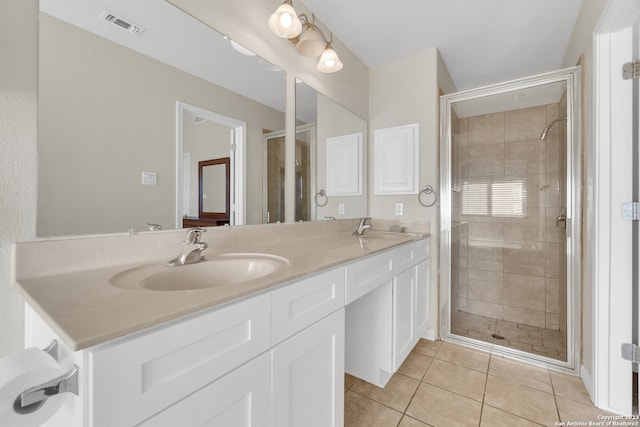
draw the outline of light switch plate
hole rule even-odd
[[[154,186],[157,185],[157,173],[153,172],[149,172],[143,171],[142,174],[142,184],[145,185],[150,185]]]
[[[345,204],[343,203],[338,203],[338,214],[343,215],[345,214]]]

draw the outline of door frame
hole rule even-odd
[[[615,413],[631,415],[632,389],[632,363],[621,359],[620,346],[623,342],[632,342],[633,279],[633,222],[622,218],[621,203],[633,200],[633,167],[632,152],[634,119],[633,114],[633,82],[621,78],[621,65],[634,59],[634,25],[637,29],[640,7],[639,2],[632,0],[610,0],[605,7],[595,28],[593,36],[594,55],[593,60],[594,79],[593,84],[594,101],[591,105],[593,121],[594,205],[593,230],[593,251],[594,260],[590,272],[593,279],[593,291],[584,298],[593,308],[593,315],[585,318],[585,338],[592,336],[592,345],[585,348],[585,365],[582,370],[582,378],[596,406]],[[585,285],[585,291],[590,292],[589,287]]]
[[[183,199],[181,193],[183,189],[183,116],[186,111],[206,120],[230,127],[230,146],[231,168],[230,172],[231,176],[231,202],[230,225],[239,225],[246,224],[246,179],[245,175],[246,165],[246,145],[247,123],[240,120],[219,114],[203,108],[192,105],[182,101],[176,101],[176,228],[182,228]]]
[[[556,71],[441,96],[440,109],[440,138],[441,142],[440,157],[440,190],[441,198],[440,243],[440,279],[441,283],[440,314],[440,338],[522,361],[579,375],[581,339],[580,333],[581,297],[580,293],[582,240],[581,198],[582,154],[580,141],[581,67],[571,67]],[[565,82],[567,94],[567,203],[566,222],[567,244],[567,287],[566,310],[567,361],[562,361],[457,335],[451,333],[451,249],[452,241],[451,216],[452,190],[453,186],[452,173],[451,109],[454,102],[471,100],[555,82]]]

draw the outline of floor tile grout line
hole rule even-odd
[[[481,427],[483,414],[485,405],[485,401],[487,388],[489,373],[489,372],[491,368],[491,362],[493,357],[493,353],[489,353],[489,359],[487,367],[487,371],[485,377],[485,381],[483,393],[482,397],[482,401],[479,420],[478,421],[478,427]]]
[[[556,408],[556,412],[558,419],[558,421],[562,421],[561,418],[558,405],[557,397],[553,380],[553,378],[551,375],[551,370],[547,369],[553,393],[554,400]]]

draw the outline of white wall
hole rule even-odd
[[[584,379],[588,382],[593,376],[594,363],[593,356],[593,343],[594,326],[592,322],[594,286],[594,277],[592,267],[594,263],[594,239],[595,235],[594,218],[595,207],[593,203],[595,142],[592,132],[593,114],[592,106],[593,100],[593,83],[592,76],[593,46],[592,42],[593,32],[607,0],[591,0],[583,2],[563,62],[563,68],[582,64],[582,92],[583,118],[582,127],[583,149],[583,253],[582,284],[583,288],[582,305],[582,370],[590,377]]]
[[[0,357],[23,347],[23,309],[22,300],[11,285],[12,253],[13,242],[35,238],[36,198],[36,176],[37,160],[36,147],[37,101],[38,1],[34,0],[16,1],[4,1],[0,3],[0,14],[5,22],[0,27],[0,51],[2,55],[2,65],[0,69],[0,340]]]

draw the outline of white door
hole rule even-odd
[[[280,427],[342,427],[344,422],[344,341],[345,319],[344,309],[340,309],[331,315],[305,329],[277,346],[273,350],[273,425]]]
[[[634,342],[633,331],[633,312],[638,309],[633,300],[633,286],[637,286],[638,278],[633,275],[633,265],[638,263],[633,258],[634,234],[634,222],[623,217],[623,203],[638,199],[638,186],[634,189],[633,175],[638,163],[633,159],[634,133],[634,91],[638,90],[638,80],[626,79],[622,77],[622,65],[638,57],[633,37],[638,28],[637,20],[640,15],[640,3],[632,0],[611,0],[605,9],[595,33],[595,92],[594,96],[595,116],[595,212],[594,216],[595,230],[594,242],[595,262],[593,266],[594,288],[592,295],[587,287],[585,301],[594,307],[585,306],[585,313],[593,315],[585,318],[585,338],[593,331],[592,352],[586,347],[582,376],[591,392],[597,407],[629,416],[632,410],[632,363],[621,357],[621,344]],[[589,370],[593,366],[592,379]]]

